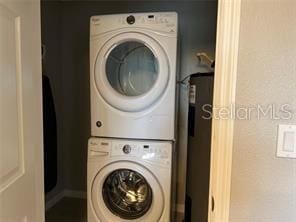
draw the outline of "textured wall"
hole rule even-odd
[[[296,2],[287,0],[283,1],[277,0],[270,1],[250,0],[243,0],[240,36],[239,56],[236,103],[240,106],[247,106],[275,104],[280,105],[285,103],[289,104],[294,113],[296,109],[296,92],[295,88],[296,78],[296,19],[295,15],[296,9]],[[290,121],[265,119],[239,120],[235,121],[234,136],[234,147],[232,176],[230,222],[294,222],[296,218],[296,159],[284,159],[276,157],[277,125],[281,123],[287,123],[296,124],[295,115]]]

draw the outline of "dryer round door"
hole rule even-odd
[[[95,78],[96,86],[100,94],[108,104],[121,111],[128,112],[138,112],[143,110],[158,100],[163,94],[168,84],[169,78],[169,68],[167,56],[162,48],[156,40],[146,35],[135,32],[130,32],[126,33],[122,33],[108,40],[103,46],[98,53],[95,64]]]
[[[163,213],[164,203],[164,198],[162,189],[157,180],[149,170],[137,164],[125,161],[127,162],[118,162],[108,165],[98,172],[92,185],[91,195],[93,208],[99,221],[133,221],[158,221]]]

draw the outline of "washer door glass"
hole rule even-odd
[[[104,201],[109,210],[114,214],[124,219],[135,219],[139,218],[145,214],[150,208],[152,203],[152,190],[150,186],[144,177],[139,173],[129,169],[120,169],[115,171],[114,171],[108,175],[104,183],[102,192]]]
[[[138,96],[142,95],[146,93],[152,88],[156,81],[158,77],[159,67],[158,60],[150,49],[144,44],[140,42],[134,41],[127,41],[129,42],[124,42],[115,47],[110,53],[107,59],[106,66],[106,72],[107,78],[111,86],[119,93],[125,96]]]

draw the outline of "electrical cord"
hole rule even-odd
[[[187,85],[187,83],[185,83],[185,80],[191,77],[193,74],[190,74],[184,77],[180,80],[177,81],[177,84],[180,84]]]
[[[185,80],[186,80],[192,76],[210,76],[214,75],[214,72],[206,72],[204,73],[193,73],[186,76],[181,79],[182,80],[177,81],[177,85],[178,84],[188,85],[188,81],[186,84]]]

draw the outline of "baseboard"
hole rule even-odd
[[[185,211],[185,205],[183,204],[176,204],[175,207],[176,212],[179,213],[184,213]]]
[[[62,191],[58,193],[50,199],[46,201],[45,205],[45,209],[46,211],[50,209],[60,201],[64,196],[64,192],[62,189]]]
[[[56,195],[51,198],[50,200],[46,201],[45,205],[45,209],[46,211],[50,209],[59,202],[62,198],[67,197],[83,199],[86,199],[87,197],[87,193],[85,191],[69,190],[65,189],[67,190],[63,190]]]
[[[64,196],[67,197],[78,198],[82,199],[86,199],[87,197],[87,193],[84,191],[68,190],[64,190]]]

